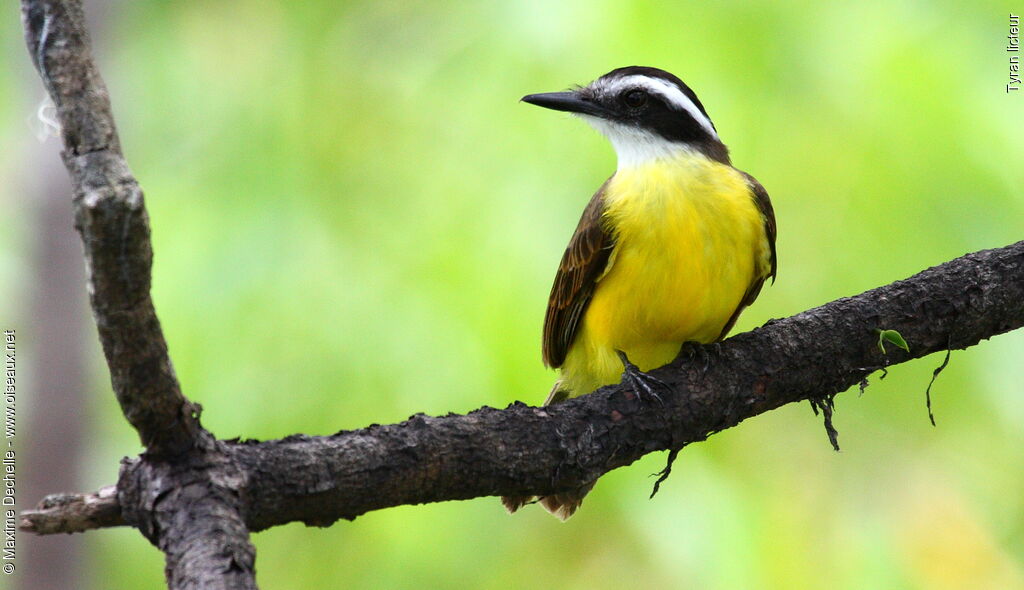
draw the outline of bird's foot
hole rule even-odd
[[[624,369],[622,376],[622,383],[632,388],[636,394],[641,400],[646,397],[656,400],[663,405],[664,403],[661,397],[656,391],[660,389],[663,392],[671,393],[672,389],[665,383],[659,379],[649,374],[642,371],[635,365],[629,361],[626,355],[623,351],[617,350],[617,353],[623,364]]]
[[[706,345],[696,341],[687,341],[683,343],[679,356],[686,356],[691,362],[700,359],[701,365],[701,380],[705,377],[710,365],[712,356],[720,356],[721,352],[721,342],[716,342]]]

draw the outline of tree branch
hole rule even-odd
[[[675,390],[661,404],[639,401],[619,384],[552,407],[534,408],[517,403],[505,410],[483,408],[465,416],[430,417],[419,415],[397,425],[371,427],[327,437],[292,436],[283,440],[232,445],[231,452],[248,476],[246,521],[252,531],[297,520],[318,526],[390,506],[499,495],[548,494],[570,490],[656,450],[677,449],[787,403],[832,396],[860,382],[873,371],[946,349],[960,349],[1024,325],[1024,241],[1004,248],[974,253],[854,297],[841,299],[726,340],[716,355],[713,346],[706,374],[701,363],[684,357],[653,373]],[[877,329],[896,329],[910,345],[910,353],[891,347],[885,356],[879,351]]]
[[[22,521],[64,530],[84,530],[88,527],[117,524],[120,518],[139,529],[166,554],[166,578],[171,588],[254,588],[254,552],[242,519],[238,493],[245,476],[226,457],[221,445],[199,425],[198,410],[181,392],[150,295],[152,255],[149,223],[142,192],[122,156],[106,88],[93,62],[80,1],[74,0],[22,0],[22,18],[28,50],[58,113],[64,146],[63,159],[73,181],[75,226],[84,244],[90,300],[115,393],[125,417],[138,433],[147,450],[145,463],[160,478],[140,483],[136,496],[127,501],[120,488],[115,511],[109,496],[57,499],[37,513],[24,513]]]
[[[92,529],[119,526],[126,524],[123,520],[115,486],[107,486],[91,494],[54,494],[45,497],[34,510],[21,511],[19,526],[21,530],[34,532],[41,535],[82,532]]]
[[[245,523],[253,531],[295,521],[320,526],[390,506],[501,495],[549,494],[568,490],[651,452],[679,448],[788,403],[830,397],[858,383],[874,371],[951,348],[961,350],[993,336],[1024,326],[1024,241],[1003,248],[973,253],[924,271],[908,279],[833,302],[726,340],[718,352],[708,346],[709,365],[684,357],[653,373],[672,387],[674,393],[663,396],[664,405],[638,401],[629,390],[617,385],[555,406],[536,409],[517,402],[503,411],[485,407],[469,414],[432,417],[417,415],[399,424],[377,426],[320,437],[297,435],[280,440],[229,442],[223,448],[246,475],[243,492]],[[130,490],[154,476],[147,461],[136,459],[125,462],[118,487]],[[910,345],[910,353],[891,347],[885,356],[877,346],[879,329],[897,329]]]
[[[194,407],[182,395],[150,296],[152,254],[149,237],[150,229],[141,191],[122,156],[106,88],[93,62],[80,2],[22,0],[22,15],[28,49],[46,88],[56,106],[64,144],[63,157],[74,187],[75,226],[84,244],[90,300],[115,392],[124,414],[150,453],[171,455],[189,450],[197,438],[199,429]]]

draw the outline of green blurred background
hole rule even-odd
[[[296,433],[320,434],[401,420],[416,412],[440,414],[543,399],[555,375],[540,363],[540,328],[554,268],[586,201],[616,165],[609,145],[580,121],[516,102],[526,93],[559,90],[631,63],[662,67],[684,78],[700,95],[739,167],[758,177],[773,197],[779,225],[779,279],[740,320],[736,332],[886,283],[971,251],[1010,244],[1024,236],[1024,94],[1006,95],[1008,14],[1024,8],[1001,2],[745,3],[503,2],[111,1],[90,5],[94,41],[111,94],[126,155],[147,196],[155,253],[153,294],[185,393],[204,406],[203,423],[220,437],[274,438]],[[941,355],[893,368],[886,379],[837,398],[841,453],[834,453],[807,404],[781,408],[684,450],[658,498],[647,500],[661,453],[605,476],[574,519],[563,525],[535,507],[510,517],[494,498],[383,510],[321,530],[293,524],[255,534],[258,580],[264,588],[1024,588],[1024,331],[955,354],[932,391],[938,428],[928,424],[923,392]],[[83,440],[61,488],[82,492],[116,481],[118,459],[141,450],[114,401],[78,277],[65,289],[81,319],[47,342],[32,320],[47,262],[39,242],[39,202],[30,191],[43,173],[62,179],[50,139],[40,148],[33,115],[43,95],[23,45],[15,3],[8,3],[0,26],[0,201],[0,320],[19,329],[24,365],[45,376],[48,346],[81,343],[85,377],[56,394],[86,400],[74,422]],[[160,588],[163,556],[136,532],[122,528],[67,538],[18,541],[35,552],[65,542],[83,588]],[[61,427],[34,408],[32,381],[21,391],[22,447]],[[0,585],[37,589],[36,572],[20,571]],[[61,193],[57,227],[71,228],[70,205]],[[78,245],[70,268],[81,274]],[[18,497],[24,508],[39,497]]]

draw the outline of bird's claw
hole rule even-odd
[[[681,354],[685,354],[689,360],[694,361],[697,357],[701,358],[702,362],[700,374],[703,380],[710,366],[712,355],[716,356],[720,356],[721,352],[721,342],[715,342],[710,344],[711,350],[709,351],[707,347],[699,342],[693,341],[688,341],[683,343],[681,350]]]
[[[629,361],[626,355],[623,351],[616,351],[623,364],[624,368],[622,376],[622,383],[633,389],[639,399],[646,397],[656,400],[664,406],[663,400],[656,390],[660,389],[664,392],[672,393],[672,389],[665,383],[661,380],[651,375],[640,370],[636,365]]]

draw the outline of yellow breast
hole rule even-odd
[[[762,217],[743,175],[734,168],[688,152],[670,160],[660,160],[618,171],[606,187],[604,220],[617,241],[608,269],[600,280],[562,368],[562,387],[576,396],[619,381],[623,367],[615,352],[621,349],[644,372],[672,361],[685,341],[711,342],[717,339],[756,276],[766,276],[769,247]]]

